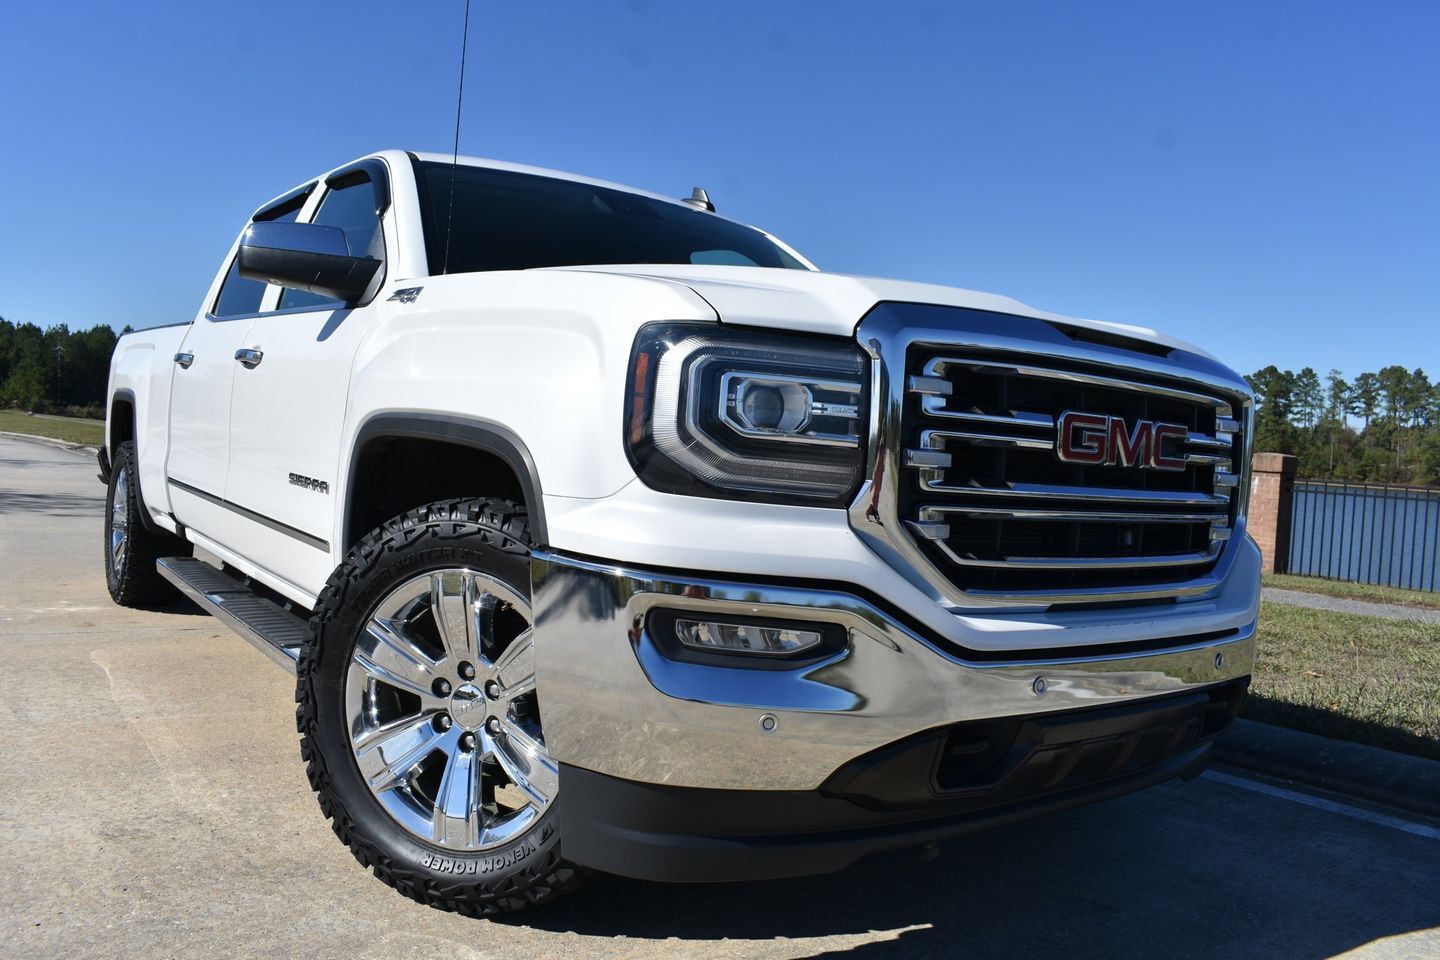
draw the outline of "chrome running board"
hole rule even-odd
[[[306,621],[270,600],[257,594],[244,583],[198,559],[184,557],[158,558],[157,571],[205,611],[221,621],[294,675],[307,630]]]

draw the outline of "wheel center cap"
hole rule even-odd
[[[483,726],[487,715],[487,702],[483,690],[473,684],[467,683],[455,688],[450,699],[450,713],[455,723],[466,731],[474,731]]]

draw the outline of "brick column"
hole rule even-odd
[[[1262,571],[1269,573],[1285,572],[1290,548],[1293,494],[1297,465],[1297,457],[1275,453],[1256,453],[1252,465],[1252,482],[1248,512],[1247,529],[1262,551]]]

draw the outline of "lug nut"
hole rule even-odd
[[[485,685],[485,693],[488,698],[492,700],[497,700],[500,696],[501,690],[497,681],[491,680]]]
[[[440,697],[448,697],[451,693],[451,685],[445,678],[437,678],[434,683],[432,688],[435,694]]]
[[[466,733],[460,739],[459,745],[461,749],[468,752],[474,750],[476,746],[476,740],[473,733]]]
[[[460,662],[458,671],[461,677],[466,680],[473,680],[476,673],[475,668],[470,662]]]
[[[447,714],[440,714],[435,719],[435,725],[439,731],[443,731],[447,730],[451,727],[452,723],[451,717]]]
[[[499,734],[501,731],[501,724],[499,718],[494,716],[489,716],[486,721],[486,729],[492,734]]]

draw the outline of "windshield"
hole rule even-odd
[[[761,232],[697,209],[619,190],[543,176],[464,165],[454,167],[454,198],[447,267],[445,250],[452,170],[449,163],[418,161],[416,165],[430,274],[490,271],[593,264],[716,264],[807,269],[804,265]]]

